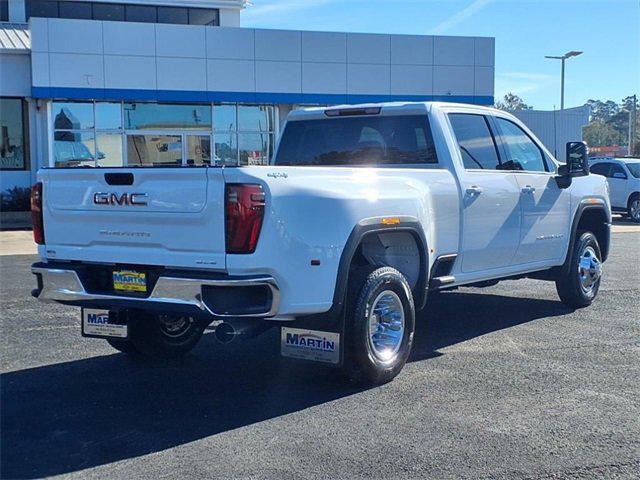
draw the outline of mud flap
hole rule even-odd
[[[345,334],[345,328],[344,315],[339,315],[338,319],[320,315],[316,315],[297,319],[281,327],[280,342],[280,348],[281,356],[293,359],[323,363],[329,366],[340,367],[344,364]]]

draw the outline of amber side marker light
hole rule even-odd
[[[399,218],[383,218],[381,222],[382,224],[387,225],[392,225],[399,224],[401,223]]]

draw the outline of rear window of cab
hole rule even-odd
[[[437,164],[437,157],[427,115],[371,116],[373,115],[289,121],[283,133],[274,164],[280,166],[360,166]]]

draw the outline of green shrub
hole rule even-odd
[[[0,211],[15,212],[26,211],[30,211],[30,188],[24,187],[12,187],[14,188],[8,189],[4,192],[0,192]]]

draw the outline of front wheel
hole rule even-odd
[[[147,356],[162,358],[172,358],[182,356],[189,352],[195,346],[202,336],[205,327],[203,323],[191,317],[159,314],[159,315],[140,313],[130,326],[130,339],[135,349]]]
[[[640,223],[640,194],[634,194],[629,201],[628,208],[627,212],[630,219],[636,223]]]
[[[556,288],[561,301],[566,305],[573,308],[581,308],[590,305],[596,297],[600,285],[602,272],[601,253],[597,239],[593,233],[588,232],[579,232],[573,249],[570,253],[569,263],[563,267],[564,272],[556,280]]]
[[[348,375],[357,382],[369,384],[382,384],[390,381],[402,370],[410,354],[413,341],[415,322],[415,312],[411,289],[405,277],[398,271],[389,267],[375,268],[371,267],[354,273],[350,279],[347,305],[345,365]]]

